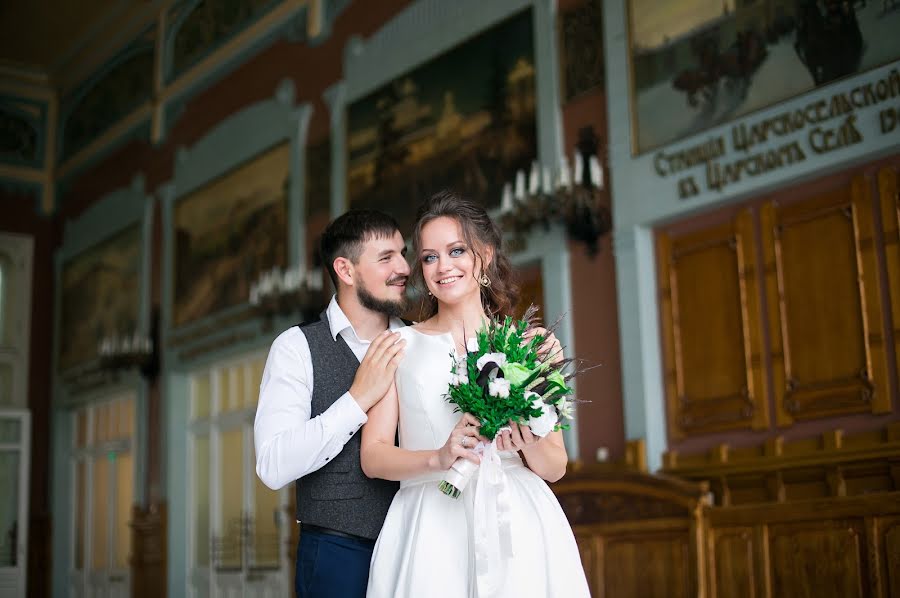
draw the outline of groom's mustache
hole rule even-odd
[[[386,283],[387,286],[402,285],[406,285],[408,277],[406,276],[400,276],[389,279]]]

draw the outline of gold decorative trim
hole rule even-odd
[[[769,308],[768,327],[773,383],[772,391],[774,395],[776,408],[776,425],[781,426],[790,425],[793,419],[783,410],[786,376],[784,341],[782,334],[785,317],[783,307],[783,285],[780,279],[778,248],[776,241],[776,203],[770,202],[763,205],[760,210],[761,234],[766,301]]]
[[[859,175],[853,178],[851,186],[857,259],[859,274],[858,282],[862,311],[864,338],[866,350],[866,372],[861,372],[860,377],[863,382],[872,386],[871,413],[891,413],[891,399],[888,381],[888,364],[883,332],[884,326],[884,312],[878,278],[878,269],[874,238],[874,225],[872,207],[871,186],[864,176]]]
[[[753,215],[750,209],[743,209],[736,219],[736,247],[738,257],[742,320],[744,331],[744,350],[747,375],[747,397],[754,405],[752,429],[766,429],[769,425],[768,386],[764,367],[762,325],[756,249],[756,238]]]
[[[900,388],[900,190],[898,190],[898,173],[896,167],[887,167],[880,170],[878,174],[878,186],[881,214],[887,275],[888,279],[885,283],[889,289],[890,305],[892,315],[894,348],[897,378],[894,383]]]
[[[673,278],[671,240],[667,234],[659,232],[656,236],[656,248],[659,314],[661,328],[665,390],[666,398],[665,402],[667,414],[669,440],[680,440],[684,438],[684,434],[676,423],[678,419],[678,408],[676,397],[681,395],[677,383],[677,374],[675,340],[675,317],[673,309],[672,292],[672,276]]]
[[[41,185],[46,184],[46,174],[44,170],[23,166],[16,166],[5,164],[0,164],[0,178],[13,179]]]

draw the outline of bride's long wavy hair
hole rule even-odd
[[[437,300],[429,294],[424,278],[420,256],[422,228],[428,223],[440,217],[454,218],[459,224],[465,241],[480,263],[484,264],[484,252],[489,247],[493,256],[488,266],[481,271],[473,272],[477,280],[485,273],[490,281],[490,286],[480,286],[483,306],[489,314],[501,317],[512,314],[519,298],[519,291],[514,279],[513,272],[509,259],[502,250],[502,235],[498,226],[494,223],[481,205],[448,190],[444,190],[435,194],[419,207],[413,232],[413,266],[411,275],[413,286],[421,291],[422,302],[420,312],[420,319],[425,320],[437,313]]]

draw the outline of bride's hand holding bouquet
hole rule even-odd
[[[479,434],[479,420],[471,414],[464,413],[444,444],[437,453],[438,468],[442,471],[449,470],[457,459],[464,459],[476,465],[480,464],[480,456],[472,450],[480,442],[489,442]]]
[[[572,389],[567,382],[575,374],[564,372],[570,361],[563,359],[559,343],[548,331],[536,325],[536,307],[531,306],[521,320],[515,321],[509,317],[491,320],[467,341],[465,355],[452,357],[451,377],[446,399],[464,413],[463,421],[472,416],[485,440],[474,446],[465,446],[471,436],[462,436],[460,447],[479,453],[489,450],[520,450],[524,453],[541,438],[552,432],[569,428],[560,418],[572,419]],[[440,486],[441,491],[454,498],[459,496],[476,469],[477,461],[466,457],[455,460]]]

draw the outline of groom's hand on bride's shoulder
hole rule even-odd
[[[350,394],[365,413],[384,397],[394,380],[394,376],[397,366],[401,360],[406,341],[397,333],[386,330],[372,341],[355,375],[353,384],[349,390]]]

